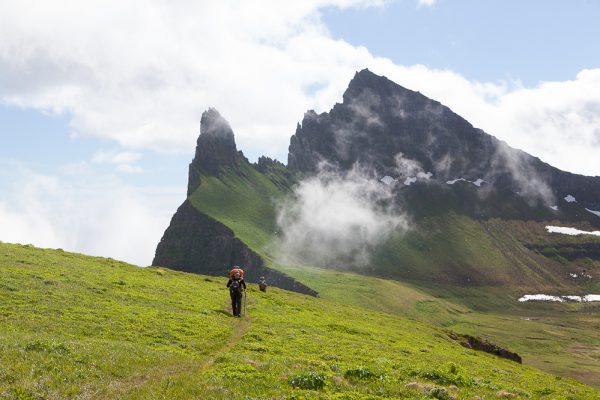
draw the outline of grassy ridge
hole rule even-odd
[[[395,234],[373,254],[370,273],[404,280],[427,282],[433,281],[455,285],[500,285],[539,290],[576,285],[564,277],[569,277],[565,268],[570,266],[526,249],[522,242],[544,243],[548,236],[539,223],[498,220],[478,221],[451,211],[443,212],[445,206],[441,203],[435,216],[421,217],[408,234]],[[276,250],[273,245],[278,229],[276,222],[276,206],[289,192],[290,179],[274,172],[269,175],[261,173],[247,163],[242,163],[234,168],[223,169],[220,177],[203,176],[200,187],[189,197],[195,207],[232,229],[239,238],[264,258],[268,265],[277,268],[278,264],[275,259]],[[600,268],[600,263],[585,261],[590,268]],[[577,243],[582,238],[568,238],[570,242]]]
[[[240,320],[229,317],[225,312],[228,295],[223,283],[214,279],[157,268],[142,269],[109,259],[0,243],[0,273],[3,278],[0,290],[0,398],[30,399],[41,398],[228,398],[322,398],[355,399],[400,398],[470,398],[476,395],[487,398],[512,394],[517,398],[590,399],[600,397],[600,391],[486,354],[465,349],[447,337],[446,333],[421,322],[274,289],[265,294],[250,288],[248,316]]]
[[[202,176],[200,188],[193,193],[189,198],[193,206],[234,230],[235,234],[251,248],[263,256],[268,256],[265,251],[277,229],[276,220],[275,203],[286,193],[271,180],[246,163],[242,163],[235,169],[225,169],[222,178],[211,176]]]
[[[554,293],[558,290],[568,294],[598,293],[600,283],[568,281],[568,273],[576,265],[597,268],[599,263],[589,260],[579,260],[575,263],[563,263],[544,257],[526,249],[521,243],[539,243],[555,246],[559,243],[577,244],[582,239],[547,235],[541,223],[494,219],[486,221],[478,221],[453,213],[440,213],[434,218],[424,217],[419,222],[421,227],[402,237],[393,237],[375,255],[373,262],[378,268],[377,273],[396,276],[401,282],[318,268],[281,265],[273,259],[270,246],[276,230],[274,205],[287,192],[250,166],[246,165],[239,170],[224,170],[221,177],[203,177],[202,185],[191,197],[194,206],[233,229],[237,236],[264,257],[268,265],[286,273],[318,291],[322,297],[330,300],[418,319],[446,328],[483,337],[518,352],[528,364],[565,376],[571,376],[597,386],[600,381],[600,343],[597,334],[600,309],[593,304],[523,304],[516,302],[517,297],[532,291]],[[509,284],[507,288],[472,282],[471,278]]]

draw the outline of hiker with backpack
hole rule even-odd
[[[261,292],[266,292],[267,287],[267,283],[265,277],[263,276],[262,275],[259,279],[259,288]]]
[[[229,276],[229,280],[227,286],[230,291],[230,295],[232,303],[232,308],[233,316],[237,317],[241,317],[242,303],[242,296],[246,289],[246,284],[243,278],[244,272],[240,267],[235,266],[230,272]]]

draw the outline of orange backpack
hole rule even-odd
[[[240,274],[240,278],[243,279],[244,277],[244,270],[236,266],[232,269],[231,270],[229,274],[230,279],[233,279],[236,272],[237,272]]]

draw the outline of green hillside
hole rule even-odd
[[[432,210],[437,206],[439,210],[435,215],[423,216],[416,220],[413,229],[406,234],[395,234],[374,253],[368,274],[391,277],[405,281],[428,282],[466,286],[499,285],[524,290],[552,290],[579,287],[582,282],[574,282],[567,277],[573,265],[560,256],[560,250],[554,247],[556,240],[544,231],[544,223],[503,220],[499,219],[477,220],[457,213],[440,199],[432,200],[425,196],[417,202],[420,207]],[[241,240],[264,258],[268,265],[275,267],[273,243],[276,238],[276,206],[289,192],[292,181],[276,171],[264,175],[247,163],[241,163],[234,168],[224,168],[220,176],[203,176],[201,185],[189,198],[196,208],[232,229]],[[600,238],[564,238],[565,243],[590,242],[600,245]],[[577,266],[585,264],[589,269],[600,269],[600,262],[586,258],[578,260]],[[527,245],[540,247],[552,253],[543,254],[528,249]]]
[[[491,398],[592,399],[600,397],[600,392],[570,379],[556,377],[532,368],[462,347],[444,331],[419,321],[275,289],[265,294],[250,287],[248,298],[248,313],[243,319],[233,319],[227,312],[228,294],[221,279],[177,272],[161,268],[140,268],[110,259],[90,257],[61,251],[0,243],[0,399],[95,398],[185,399],[190,398],[232,399],[283,398],[381,399],[386,398]]]
[[[545,232],[543,223],[494,219],[478,221],[451,211],[420,219],[415,229],[405,236],[394,236],[374,254],[373,268],[355,273],[303,266],[283,265],[274,260],[273,243],[276,237],[275,206],[288,191],[289,181],[276,172],[267,176],[246,163],[235,169],[223,168],[220,177],[204,176],[200,187],[189,197],[194,206],[232,229],[248,246],[261,255],[268,265],[286,273],[319,292],[322,298],[425,321],[437,326],[483,337],[516,351],[524,357],[526,363],[556,374],[573,377],[596,386],[600,386],[600,340],[596,332],[600,326],[600,306],[596,304],[549,304],[519,303],[515,300],[525,293],[548,293],[583,294],[600,292],[599,283],[569,279],[569,273],[576,268],[600,269],[599,263],[589,258],[582,258],[571,262],[561,257],[559,251],[563,245],[576,247],[583,239],[574,237],[558,238]],[[547,249],[550,253],[545,255],[527,249],[527,243]],[[381,279],[385,275],[394,279]],[[586,241],[600,242],[593,238]]]

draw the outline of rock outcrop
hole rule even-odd
[[[470,335],[451,333],[450,338],[459,342],[460,345],[467,348],[479,351],[483,351],[521,364],[523,359],[516,353],[510,351],[488,341]]]
[[[218,176],[222,167],[234,165],[244,156],[237,151],[236,145],[233,132],[229,124],[220,114],[216,109],[211,108],[204,112],[201,118],[200,133],[197,142],[195,156],[189,166],[188,197],[200,184],[200,177],[201,173],[214,176]]]
[[[235,265],[243,266],[245,273],[245,279],[249,282],[257,282],[260,275],[265,277],[269,285],[310,295],[316,296],[317,292],[286,275],[277,271],[266,267],[261,257],[247,247],[243,242],[236,238],[232,230],[197,210],[187,199],[177,210],[157,247],[156,253],[152,266],[162,266],[181,271],[226,277],[231,267]]]

